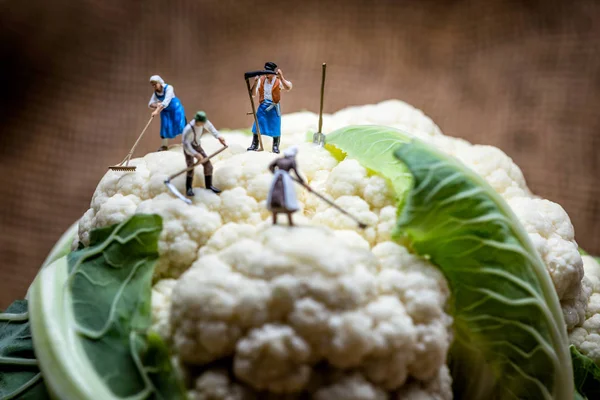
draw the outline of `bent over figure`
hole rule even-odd
[[[289,172],[293,170],[299,181],[304,182],[303,178],[298,174],[297,165],[295,157],[298,150],[296,145],[284,151],[284,157],[276,159],[269,165],[269,169],[274,175],[273,179],[267,199],[267,209],[273,213],[273,224],[277,224],[277,214],[284,213],[288,216],[289,225],[293,226],[292,214],[300,209],[299,208],[293,181]]]
[[[201,146],[200,139],[205,130],[211,133],[215,138],[219,140],[222,145],[226,145],[226,141],[207,118],[206,114],[202,111],[198,111],[191,122],[183,128],[182,145],[187,166],[192,167],[195,163],[195,159],[200,160],[208,156]],[[205,180],[205,188],[211,190],[216,193],[220,193],[222,191],[212,185],[212,179],[213,167],[209,159],[207,162],[203,164]],[[194,176],[194,169],[187,172],[186,179],[186,192],[187,196],[194,196],[192,185]]]
[[[166,84],[160,76],[155,75],[150,78],[150,82],[154,90],[148,105],[150,109],[156,109],[152,114],[154,117],[160,113],[161,124],[160,135],[162,141],[161,146],[158,151],[168,150],[168,139],[172,139],[181,134],[187,122],[183,106],[180,101],[175,95],[173,86]]]

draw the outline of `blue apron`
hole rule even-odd
[[[167,107],[160,112],[161,122],[160,137],[164,139],[171,139],[181,134],[187,122],[184,109],[179,99],[174,96]],[[159,95],[155,92],[157,99],[162,102],[165,98],[168,84],[165,84],[163,90],[163,94]]]
[[[261,136],[262,135],[273,137],[279,137],[281,134],[281,120],[279,104],[275,104],[269,100],[264,100],[260,105],[256,112],[256,116],[259,124]],[[256,123],[254,123],[252,127],[252,132],[256,134]]]

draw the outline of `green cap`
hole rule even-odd
[[[207,117],[205,112],[203,111],[199,111],[195,114],[194,119],[197,121],[201,122],[205,122],[207,121]]]

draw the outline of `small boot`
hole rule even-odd
[[[280,152],[279,150],[280,136],[276,137],[273,137],[273,145],[272,149],[273,153],[279,154]]]
[[[194,196],[194,192],[192,188],[193,179],[193,175],[192,177],[186,177],[186,192],[187,196],[192,197]]]
[[[259,146],[259,141],[258,134],[253,134],[253,138],[251,146],[246,150],[249,151],[254,151],[258,150]]]
[[[168,149],[168,139],[163,139],[165,138],[161,139],[161,147],[156,151],[158,152],[163,151],[167,151]]]
[[[212,185],[212,175],[205,175],[205,188],[208,189],[212,190],[215,193],[219,193],[222,191]]]

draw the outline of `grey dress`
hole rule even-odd
[[[293,181],[290,175],[292,169],[296,175],[300,179],[297,168],[295,157],[283,157],[275,160],[269,165],[269,169],[274,175],[273,181],[267,199],[267,207],[269,211],[276,213],[292,213],[298,210],[299,208]]]

